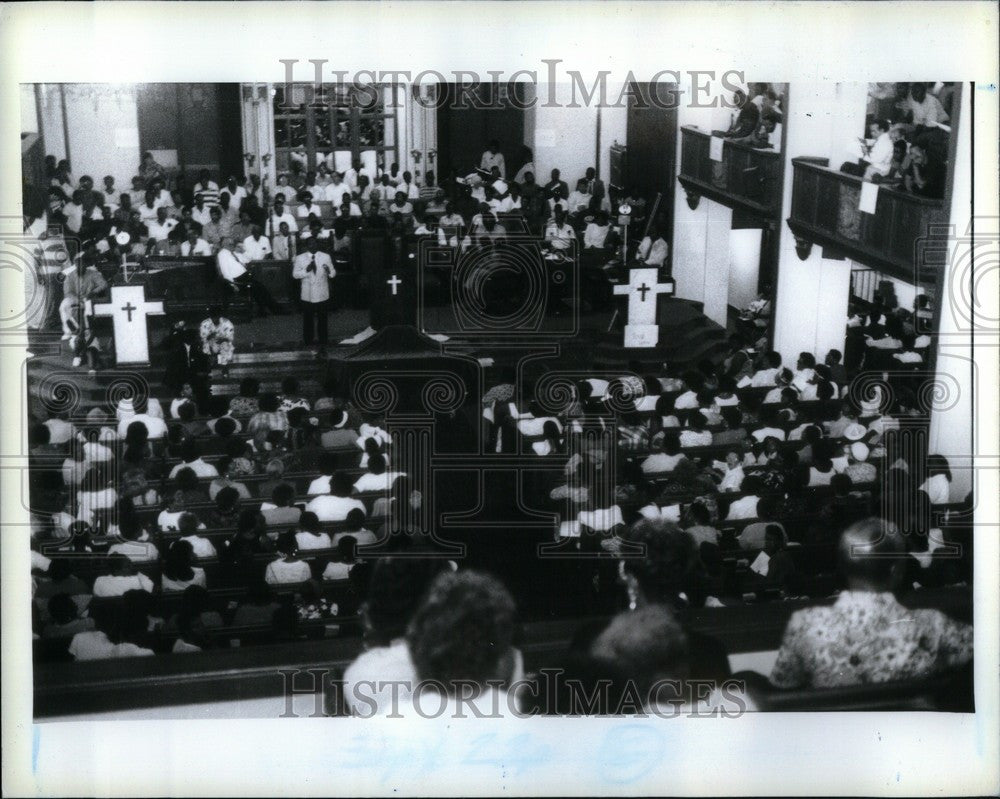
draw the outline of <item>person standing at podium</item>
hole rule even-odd
[[[325,355],[328,336],[327,317],[330,294],[330,280],[336,273],[331,257],[318,249],[318,237],[312,236],[306,240],[306,251],[295,257],[293,264],[293,277],[301,281],[301,297],[303,312],[303,339],[306,347],[312,347],[314,340],[318,338],[320,356]]]

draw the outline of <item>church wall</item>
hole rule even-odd
[[[996,320],[983,319],[982,312],[989,304],[989,299],[979,299],[978,317],[974,314],[970,281],[972,274],[968,246],[963,240],[970,232],[972,191],[971,170],[964,168],[972,159],[970,99],[966,95],[969,84],[964,84],[957,130],[967,132],[958,137],[955,158],[956,167],[951,199],[950,224],[954,233],[949,239],[949,252],[943,285],[938,291],[940,317],[936,364],[939,397],[932,406],[929,445],[929,452],[944,455],[949,461],[952,473],[951,500],[960,502],[973,487],[980,496],[988,496],[974,478],[970,456],[978,450],[974,445],[971,415],[974,391],[988,391],[985,385],[996,368],[996,354],[984,353],[977,364],[973,359],[972,336],[981,341],[996,333]],[[987,216],[991,207],[996,213],[997,197],[980,188],[976,193],[976,238],[988,246],[992,238],[994,247],[998,235],[997,218]],[[975,292],[983,297],[997,296],[996,269],[990,270],[990,250],[979,244]],[[977,169],[997,171],[996,136],[977,136],[976,159]],[[979,453],[986,456],[996,454],[995,425],[996,413],[986,418],[977,418]],[[988,468],[995,471],[995,458]]]
[[[141,154],[138,137],[138,114],[135,87],[129,84],[70,84],[44,84],[40,86],[41,111],[40,120],[46,151],[58,159],[69,157],[74,179],[88,173],[99,187],[105,174],[113,175],[119,188],[124,190],[130,186],[131,177],[137,173]],[[65,97],[66,127],[63,118],[63,101],[61,94]],[[68,153],[65,135],[65,127],[69,132]]]
[[[627,108],[608,105],[598,109],[600,120],[600,135],[599,148],[600,156],[598,168],[600,178],[607,184],[610,178],[610,149],[616,142],[621,145],[627,145]],[[617,89],[608,92],[613,95],[617,93]]]
[[[730,230],[729,237],[729,260],[728,304],[738,309],[745,308],[747,304],[756,298],[760,263],[762,231],[756,228]]]
[[[558,168],[561,173],[561,179],[567,182],[572,192],[575,181],[583,177],[586,169],[595,165],[597,142],[597,99],[596,95],[591,105],[585,106],[578,89],[576,102],[582,107],[571,108],[567,107],[573,100],[572,83],[542,84],[537,85],[537,102],[534,109],[532,126],[534,131],[533,141],[525,141],[533,150],[538,182],[547,184],[552,168]],[[558,107],[545,107],[552,99]]]
[[[69,135],[69,149],[72,172],[75,179],[86,173],[93,177],[96,186],[100,186],[103,177],[108,174],[115,176],[117,188],[124,190],[131,186],[131,179],[138,171],[141,156],[138,132],[138,113],[135,87],[130,85],[84,84],[64,84]]]

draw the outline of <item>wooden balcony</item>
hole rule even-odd
[[[696,206],[697,197],[704,196],[726,206],[767,217],[775,217],[780,214],[782,188],[781,153],[774,150],[754,148],[746,144],[725,140],[722,147],[722,161],[711,159],[711,135],[707,132],[691,126],[682,126],[681,131],[682,142],[680,170],[678,179],[688,195],[689,205]]]
[[[793,233],[805,245],[818,244],[836,255],[847,257],[911,283],[933,283],[947,245],[946,225],[950,216],[942,200],[931,199],[880,185],[874,214],[858,210],[863,179],[831,169],[826,158],[794,158],[793,163],[793,188],[791,217],[786,221]]]

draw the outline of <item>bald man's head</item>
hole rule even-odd
[[[858,522],[845,529],[841,536],[838,551],[838,559],[841,571],[850,588],[873,590],[893,590],[903,565],[906,552],[905,542],[895,526],[873,517]]]

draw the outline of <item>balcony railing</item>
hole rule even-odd
[[[873,214],[859,210],[863,182],[861,178],[830,169],[825,158],[793,158],[793,175],[792,209],[788,224],[798,240],[818,244],[834,252],[914,284],[934,282],[947,240],[945,229],[949,216],[942,200],[930,199],[880,185]]]
[[[773,150],[755,148],[745,144],[723,139],[721,161],[711,159],[711,137],[709,133],[690,126],[683,126],[681,130],[682,144],[679,180],[689,197],[689,205],[695,197],[704,196],[729,207],[748,211],[764,216],[780,215],[782,186],[781,175],[781,153]]]

